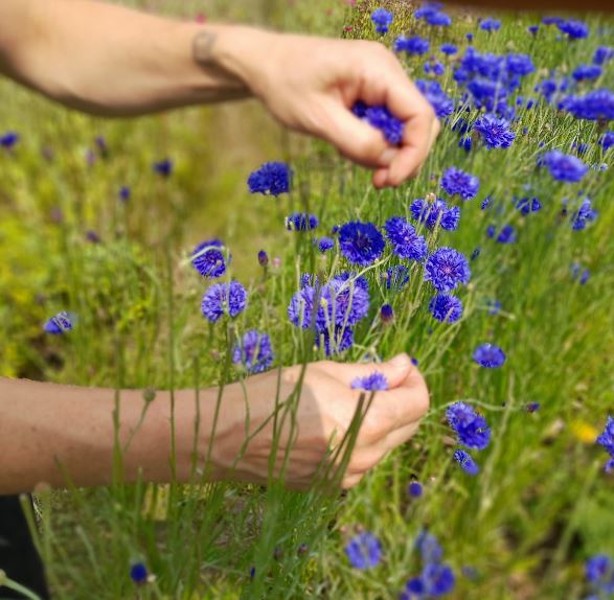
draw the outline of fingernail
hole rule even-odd
[[[390,147],[383,151],[379,158],[378,162],[380,166],[385,167],[389,166],[392,162],[396,156],[398,151],[395,149]]]
[[[389,360],[389,364],[394,367],[397,368],[407,367],[411,361],[406,353],[402,353]]]

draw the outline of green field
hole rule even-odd
[[[511,126],[517,137],[509,149],[486,149],[474,133],[471,152],[459,147],[458,119],[477,120],[479,109],[457,110],[446,121],[435,149],[417,179],[380,193],[370,185],[370,174],[342,160],[328,146],[285,133],[256,103],[191,109],[134,120],[110,121],[76,115],[3,81],[0,89],[3,105],[0,132],[14,130],[21,136],[14,149],[0,149],[0,375],[92,386],[150,389],[205,387],[241,377],[240,370],[220,371],[220,358],[230,353],[226,337],[254,328],[270,333],[276,356],[274,368],[324,357],[288,320],[287,307],[303,272],[327,278],[349,269],[338,248],[321,255],[311,240],[328,234],[333,226],[357,219],[382,226],[390,216],[410,217],[410,203],[433,193],[462,208],[456,232],[414,224],[427,239],[430,252],[447,245],[471,256],[471,281],[457,293],[465,306],[462,319],[454,324],[436,321],[427,309],[434,290],[422,280],[422,265],[401,261],[387,248],[378,266],[368,271],[371,311],[356,328],[354,345],[333,360],[362,362],[405,352],[416,358],[431,391],[431,410],[412,441],[396,450],[354,489],[335,496],[227,483],[195,485],[114,485],[107,488],[58,490],[37,495],[33,526],[56,599],[336,598],[394,599],[422,569],[415,541],[425,528],[437,537],[457,581],[448,598],[568,600],[590,596],[583,565],[594,554],[614,555],[614,476],[603,471],[608,455],[594,441],[614,411],[614,236],[614,148],[604,149],[598,141],[613,123],[580,120],[550,104],[534,88],[554,71],[560,77],[591,61],[597,46],[614,46],[614,20],[582,16],[592,32],[587,39],[567,40],[555,26],[542,26],[535,36],[526,30],[542,16],[503,16],[500,31],[479,30],[477,15],[451,9],[452,27],[432,28],[417,20],[409,3],[358,1],[353,9],[339,0],[268,2],[253,3],[211,2],[205,8],[208,18],[242,20],[291,30],[381,41],[391,47],[398,34],[428,36],[432,49],[423,57],[400,56],[411,78],[430,79],[422,70],[432,53],[444,64],[441,86],[459,105],[462,92],[452,76],[472,31],[479,52],[529,54],[536,68],[508,98],[534,99],[535,106],[518,105]],[[201,317],[200,301],[208,286],[186,259],[196,244],[212,237],[221,237],[232,252],[231,272],[250,292],[249,308],[234,322],[212,326]],[[465,473],[452,458],[457,443],[445,417],[446,407],[459,399],[475,405],[493,430],[487,449],[472,454],[481,467],[476,478]],[[295,174],[291,193],[274,198],[248,194],[247,175],[266,160],[288,160]],[[589,145],[580,158],[591,167],[580,183],[561,183],[536,165],[541,154],[554,148],[575,156],[581,143]],[[372,569],[353,569],[344,550],[351,537],[365,529],[381,539],[382,561]],[[480,177],[478,196],[466,202],[441,194],[440,179],[451,165]],[[502,346],[508,358],[500,369],[484,369],[471,360],[475,347],[487,341]],[[286,231],[283,218],[294,210],[317,214],[321,226],[312,234]],[[62,336],[45,335],[41,324],[63,309],[79,317],[74,330]],[[582,81],[570,88],[577,94],[614,87],[614,59],[597,81]],[[390,8],[396,15],[389,34],[378,37],[369,16],[378,5]],[[411,278],[402,290],[388,289],[380,274],[397,264],[406,264]],[[597,215],[582,231],[572,228],[575,213],[588,196]],[[197,4],[159,3],[153,8],[192,19],[199,11]],[[130,565],[142,561],[156,579],[137,588],[130,578]],[[489,226],[515,228],[516,242],[503,244],[486,235]],[[539,198],[541,210],[523,216],[515,204],[522,197]],[[151,170],[153,162],[169,157],[175,166],[170,177],[164,179]],[[383,302],[394,306],[395,322],[384,327],[377,316]],[[261,248],[278,261],[264,273],[256,258]],[[436,50],[443,43],[457,43],[460,54],[448,58]],[[412,479],[423,483],[423,496],[411,499],[406,488]],[[576,262],[591,275],[583,284],[571,268]],[[118,200],[120,186],[131,186],[130,201]]]

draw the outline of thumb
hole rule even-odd
[[[324,138],[338,149],[342,155],[356,163],[371,168],[386,167],[390,165],[397,153],[397,149],[389,145],[381,132],[356,116],[344,105],[340,102],[331,101],[328,107],[328,125],[323,132]]]
[[[340,381],[349,387],[355,379],[369,376],[375,373],[380,373],[385,376],[390,390],[401,385],[409,378],[411,373],[414,368],[408,355],[404,353],[402,353],[385,362],[381,363],[362,364],[354,363],[347,364],[331,362],[327,362],[321,363],[321,367],[331,376]]]

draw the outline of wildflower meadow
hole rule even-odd
[[[457,7],[395,0],[271,0],[259,3],[148,3],[146,8],[188,19],[230,19],[309,33],[378,41],[393,50],[441,120],[442,132],[419,176],[393,189],[375,190],[367,171],[344,160],[325,144],[289,134],[268,119],[258,105],[196,108],[134,120],[106,120],[82,117],[2,81],[0,235],[0,375],[82,385],[143,390],[143,416],[160,390],[198,390],[242,380],[251,375],[318,360],[368,363],[373,373],[352,382],[366,411],[374,393],[390,385],[377,364],[405,351],[425,376],[432,402],[413,440],[393,451],[353,489],[332,492],[325,485],[292,492],[276,481],[267,486],[228,482],[181,484],[122,484],[120,447],[115,481],[103,488],[49,490],[42,481],[28,516],[56,599],[303,599],[614,599],[614,207],[614,20],[596,15],[478,13]],[[379,130],[391,146],[399,144],[404,127],[387,108],[358,102],[350,110]],[[360,413],[344,448],[349,453]]]

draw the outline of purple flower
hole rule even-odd
[[[614,458],[614,418],[609,415],[603,432],[596,438],[596,443],[600,445],[609,453],[612,458]]]
[[[505,225],[498,233],[494,225],[492,225],[487,228],[487,236],[492,239],[496,239],[497,243],[506,244],[510,244],[516,242],[516,233],[514,227],[510,225]]]
[[[603,554],[599,554],[587,559],[585,566],[585,573],[587,581],[594,585],[598,589],[606,593],[614,591],[614,563],[608,555]],[[611,588],[612,589],[605,589],[603,588]]]
[[[501,21],[497,19],[491,18],[486,18],[481,21],[479,28],[483,30],[490,32],[499,30],[501,26]]]
[[[218,239],[211,239],[203,242],[196,246],[192,254],[191,259],[192,264],[202,277],[218,278],[226,272],[226,263],[225,256],[223,251],[224,247],[223,243]]]
[[[565,34],[571,39],[580,39],[587,38],[589,34],[589,27],[584,22],[576,20],[565,20],[561,19],[556,24],[560,31]]]
[[[1,146],[7,149],[12,149],[18,142],[20,138],[19,134],[13,131],[8,131],[0,136],[0,146]]]
[[[434,27],[446,27],[451,25],[452,21],[451,17],[447,14],[441,11],[436,11],[426,16],[425,19],[426,23]]]
[[[424,55],[430,50],[430,42],[426,39],[419,36],[408,37],[404,36],[399,36],[394,43],[394,51],[398,53],[403,52],[412,55]]]
[[[415,544],[416,548],[420,555],[423,562],[428,563],[439,563],[443,556],[443,550],[436,537],[424,530],[422,530],[416,539]]]
[[[588,166],[578,158],[572,155],[567,155],[558,150],[553,150],[542,156],[542,162],[548,169],[553,178],[559,181],[568,183],[579,182],[585,176],[588,171]]]
[[[264,250],[260,250],[257,255],[258,262],[260,266],[265,267],[269,264],[269,257],[266,251]]]
[[[280,194],[289,192],[292,178],[292,172],[290,168],[286,163],[280,162],[266,162],[249,175],[247,182],[250,193],[258,193],[266,195],[279,196]]]
[[[320,252],[324,253],[334,248],[335,243],[334,239],[329,237],[325,236],[317,240],[317,247]]]
[[[461,444],[471,449],[480,450],[484,449],[489,445],[491,433],[485,418],[477,413],[472,406],[460,401],[449,406],[446,412],[447,420],[451,427],[456,433]]]
[[[440,294],[431,299],[429,306],[429,310],[434,318],[441,322],[455,323],[462,317],[463,311],[463,306],[461,300],[451,295]]]
[[[140,562],[136,562],[131,565],[130,570],[130,577],[135,584],[141,585],[147,583],[148,577],[148,572],[146,567],[144,563]]]
[[[118,194],[119,200],[125,203],[129,201],[131,197],[131,191],[130,187],[126,186],[122,186],[119,191]]]
[[[318,218],[312,214],[295,212],[286,217],[285,222],[285,226],[288,231],[310,231],[318,227],[319,223]]]
[[[507,148],[511,146],[516,136],[514,132],[510,130],[510,123],[504,119],[492,114],[486,114],[479,118],[475,125],[475,129],[480,135],[487,147],[492,148]]]
[[[382,235],[374,224],[367,222],[350,222],[341,226],[339,233],[339,243],[341,254],[351,263],[360,266],[368,266],[377,260],[383,253],[385,246],[385,242]]]
[[[426,257],[428,250],[426,242],[423,236],[417,234],[413,226],[407,221],[401,217],[392,217],[386,222],[385,227],[387,237],[393,248],[393,252],[401,258],[409,260],[421,261]]]
[[[377,566],[381,560],[382,554],[381,544],[378,538],[370,532],[362,532],[350,540],[345,547],[345,551],[352,566],[358,569],[368,569]]]
[[[601,46],[596,49],[593,58],[593,64],[602,66],[614,58],[614,47]]]
[[[591,80],[598,79],[602,75],[603,71],[601,67],[597,65],[580,65],[572,72],[572,76],[576,81]]]
[[[222,316],[227,315],[232,318],[236,317],[245,309],[247,302],[247,293],[244,287],[238,281],[232,281],[229,283],[220,283],[212,285],[204,295],[201,305],[201,309],[203,316],[213,323],[217,322]]]
[[[614,92],[608,89],[599,89],[590,92],[582,96],[569,96],[561,103],[561,108],[567,111],[577,118],[582,119],[598,121],[608,121],[614,119]]]
[[[598,213],[592,209],[591,199],[585,198],[577,211],[573,214],[571,219],[572,225],[572,229],[577,231],[585,229],[587,224],[596,220]]]
[[[455,583],[455,578],[454,573],[449,565],[438,563],[428,563],[424,568],[421,577],[424,586],[424,590],[427,598],[436,598],[448,594],[454,589]]]
[[[605,151],[614,146],[614,131],[607,131],[600,137],[599,143]]]
[[[430,230],[434,229],[438,223],[443,230],[452,231],[457,229],[460,221],[460,208],[455,206],[449,207],[444,200],[437,198],[433,203],[429,203],[426,199],[417,199],[411,204],[410,209],[413,218],[417,221],[424,224]]]
[[[271,366],[274,356],[270,338],[266,333],[261,333],[256,330],[250,330],[244,334],[243,338],[234,346],[232,354],[232,360],[234,364],[243,366],[249,374],[261,373],[267,370]]]
[[[64,333],[73,329],[76,317],[73,313],[66,311],[61,311],[54,316],[47,320],[43,327],[45,332],[55,335],[59,335]]]
[[[432,81],[416,80],[415,83],[420,91],[430,103],[438,118],[443,119],[452,114],[454,110],[454,102],[443,90],[440,83],[434,80]]]
[[[164,178],[168,178],[172,174],[173,166],[173,162],[168,158],[155,162],[154,162],[152,167],[155,172]]]
[[[474,476],[479,473],[479,468],[473,459],[468,453],[463,450],[456,450],[453,454],[454,459],[467,474]]]
[[[375,372],[368,376],[355,378],[351,383],[351,387],[352,389],[368,391],[384,391],[389,389],[389,385],[386,377],[381,373]]]
[[[497,368],[502,366],[506,360],[506,356],[503,350],[499,347],[490,343],[483,343],[476,348],[473,354],[473,360],[484,368]]]
[[[371,14],[371,20],[375,27],[376,32],[380,34],[386,34],[393,20],[393,14],[387,10],[383,8],[376,8]]]
[[[392,322],[394,319],[394,310],[390,304],[383,304],[380,310],[380,318],[381,322],[386,324]]]
[[[469,282],[471,274],[468,262],[466,258],[463,254],[452,248],[446,247],[441,247],[429,256],[425,264],[425,270],[424,279],[431,282],[434,288],[440,292],[449,292],[453,290],[460,284],[465,284]]]
[[[458,51],[458,47],[453,44],[449,43],[445,43],[440,46],[440,51],[444,54],[450,56],[455,55]]]
[[[422,496],[423,492],[423,488],[422,484],[417,481],[412,481],[408,486],[407,491],[408,495],[414,498],[418,498]]]
[[[459,195],[464,200],[469,200],[475,197],[479,190],[479,179],[475,176],[469,173],[463,171],[455,167],[451,167],[444,172],[441,183],[441,187],[451,196]]]

